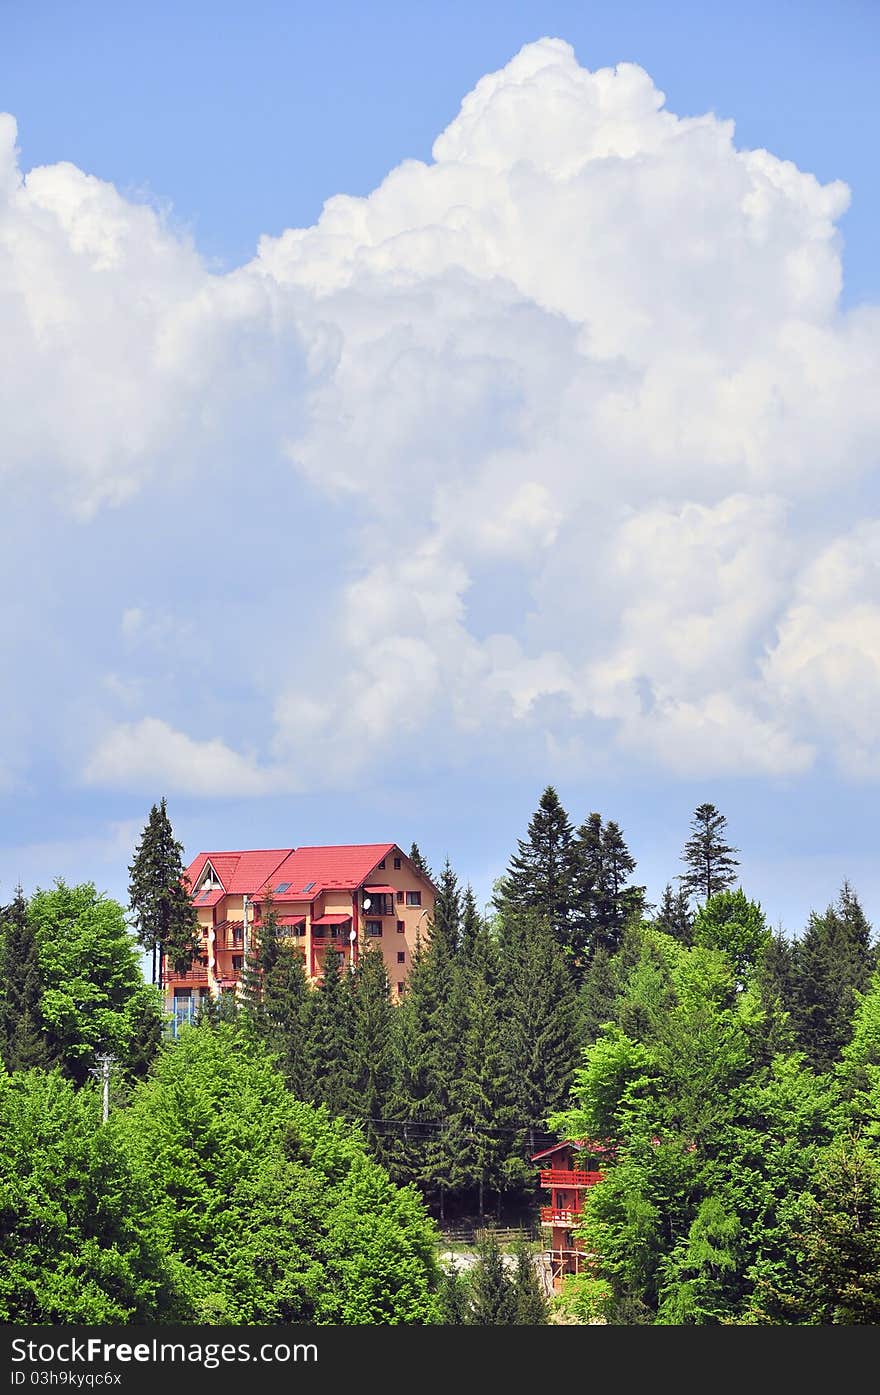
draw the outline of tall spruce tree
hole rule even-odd
[[[508,1186],[508,1161],[515,1132],[515,1084],[511,1074],[511,1054],[505,1044],[505,1029],[501,1014],[497,952],[487,935],[480,939],[479,953],[466,971],[466,1019],[463,1033],[460,1065],[452,1081],[443,1137],[449,1175],[457,1191],[475,1191],[480,1217],[484,1215],[488,1191],[498,1194]]]
[[[267,1044],[274,1050],[290,1091],[298,1100],[315,1101],[318,1064],[315,1042],[316,996],[308,982],[303,949],[297,943],[284,939],[280,942],[275,963],[266,975],[263,993],[263,1005]]]
[[[537,810],[530,820],[526,838],[518,840],[518,851],[511,859],[506,874],[499,882],[495,899],[498,908],[516,911],[535,911],[546,918],[557,940],[564,946],[569,944],[573,893],[573,832],[571,824],[554,788],[548,785],[542,795]]]
[[[516,1267],[513,1279],[513,1322],[518,1325],[546,1325],[548,1321],[548,1306],[528,1244],[521,1240],[515,1248]]]
[[[27,904],[22,888],[18,885],[13,903],[0,911],[0,1057],[9,1071],[24,1070],[34,1067],[46,1068],[52,1064],[41,1009],[41,999],[44,986],[35,934],[28,919]]]
[[[129,901],[139,943],[152,958],[152,983],[157,983],[157,967],[165,959],[178,974],[187,971],[200,951],[201,945],[196,913],[190,898],[190,888],[186,886],[182,844],[175,839],[164,796],[158,805],[153,805],[130,867]]]
[[[314,1024],[315,1029],[316,1091],[319,1102],[325,1104],[332,1115],[348,1117],[352,1111],[351,1053],[352,1049],[352,1007],[351,974],[343,969],[343,959],[337,947],[331,941],[325,953],[322,979],[317,990]]]
[[[530,1185],[535,1175],[530,1159],[537,1150],[539,1137],[546,1132],[548,1114],[560,1108],[568,1095],[580,1046],[580,1027],[576,992],[562,951],[543,918],[533,914],[510,915],[502,916],[500,939],[499,1011],[507,1060],[507,1074],[513,1085],[513,1108],[518,1127],[508,1157],[508,1174],[513,1185]]]
[[[450,954],[454,955],[458,951],[461,935],[462,907],[458,880],[447,857],[438,882],[437,893],[433,910],[431,936],[433,941],[440,937],[445,940]]]
[[[674,892],[671,883],[666,883],[660,903],[652,922],[655,927],[685,945],[690,946],[693,942],[693,915],[691,911],[687,892],[681,887]]]
[[[492,1231],[488,1231],[477,1247],[477,1259],[470,1273],[470,1308],[468,1320],[471,1325],[513,1325],[516,1320],[516,1296],[513,1283],[507,1271],[497,1238]]]
[[[631,884],[629,880],[636,867],[636,860],[629,851],[618,823],[611,820],[604,823],[600,814],[593,811],[577,831],[572,850],[574,871],[573,888],[573,907],[569,943],[576,970],[582,975],[594,953],[601,948],[614,952],[619,945],[627,922],[640,913],[644,903],[645,888]]]
[[[461,922],[460,943],[461,955],[464,962],[470,962],[477,946],[484,927],[483,919],[479,911],[473,887],[468,883],[462,896],[461,911]]]
[[[391,989],[384,957],[380,948],[371,948],[361,956],[351,984],[351,1043],[348,1068],[350,1080],[352,1116],[359,1120],[374,1156],[384,1164],[386,1156],[385,1123],[388,1117],[393,1081],[393,1051],[392,1034],[394,1009],[391,1003]]]
[[[739,850],[725,842],[726,819],[712,803],[703,803],[695,810],[691,823],[691,835],[684,847],[682,859],[688,869],[678,877],[686,894],[699,900],[706,900],[731,886],[736,880],[735,868],[740,864],[734,854]]]
[[[426,876],[433,881],[433,874],[429,865],[420,850],[416,842],[414,840],[411,845],[410,855],[410,859],[417,868]]]
[[[812,914],[804,937],[795,945],[793,1019],[799,1045],[816,1069],[826,1070],[835,1062],[851,1034],[857,994],[866,991],[876,959],[871,946],[871,927],[852,888],[845,882],[835,905],[829,906],[823,915]]]

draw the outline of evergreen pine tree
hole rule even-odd
[[[513,1282],[513,1322],[519,1325],[546,1325],[548,1321],[548,1306],[528,1244],[520,1241],[515,1248],[516,1266]]]
[[[393,1078],[393,1055],[392,1032],[394,1010],[391,1003],[391,989],[383,954],[380,948],[371,948],[361,956],[352,981],[351,1005],[352,1013],[349,1065],[351,1114],[359,1120],[374,1154],[380,1162],[385,1162],[386,1142],[384,1124],[388,1117]]]
[[[434,962],[425,943],[420,941],[412,954],[405,992],[394,1014],[392,1035],[393,1051],[392,1089],[388,1112],[395,1125],[387,1142],[385,1163],[395,1180],[401,1184],[414,1183],[427,1190],[436,1173],[439,1129],[443,1116],[433,1039],[438,1003]]]
[[[500,881],[495,899],[498,908],[516,911],[535,911],[546,918],[557,940],[564,946],[569,942],[573,892],[573,830],[554,788],[549,785],[542,794],[538,809],[530,820],[526,839],[518,839],[518,852],[511,858],[506,875]]]
[[[675,893],[670,883],[666,883],[660,904],[652,922],[656,928],[687,946],[693,944],[693,915],[690,909],[688,895],[682,887]]]
[[[516,1320],[516,1297],[513,1283],[507,1271],[497,1239],[493,1233],[488,1231],[477,1247],[477,1260],[470,1272],[471,1303],[468,1321],[472,1325],[513,1325]]]
[[[453,955],[458,951],[461,934],[462,909],[460,892],[457,878],[447,857],[444,867],[439,879],[433,913],[431,934],[432,940],[442,937],[446,942],[449,953]]]
[[[294,942],[282,940],[273,966],[266,975],[263,994],[263,1008],[267,1031],[266,1042],[277,1054],[279,1066],[283,1072],[289,1089],[298,1100],[311,1101],[316,1100],[316,1072],[318,1065],[314,1040],[315,1032],[316,996],[308,982],[303,949]]]
[[[678,878],[688,896],[704,901],[731,886],[736,880],[735,868],[739,865],[738,859],[733,856],[738,850],[725,842],[726,819],[712,803],[702,803],[695,811],[691,824],[691,837],[687,840],[681,857],[688,870]]]
[[[195,909],[190,899],[190,888],[185,885],[182,844],[175,840],[164,796],[158,805],[152,805],[149,818],[128,869],[130,877],[129,895],[138,941],[152,959],[152,983],[157,982],[157,964],[164,959],[180,974],[187,971],[202,948]]]
[[[842,1048],[850,1038],[857,993],[865,992],[876,960],[871,945],[871,929],[856,895],[845,881],[835,906],[829,906],[824,915],[812,914],[805,935],[795,946],[793,1019],[799,1045],[817,1070],[826,1070],[836,1061]]]
[[[323,977],[316,991],[315,1020],[316,1095],[319,1101],[327,1106],[331,1114],[347,1118],[351,1113],[352,1097],[350,1066],[352,1041],[352,1012],[351,973],[343,971],[343,958],[331,940],[326,949],[323,965]]]
[[[416,842],[413,841],[410,852],[410,859],[419,870],[430,880],[434,880],[433,874],[426,860],[422,854]]]
[[[0,912],[0,1059],[9,1071],[24,1070],[34,1067],[48,1068],[51,1063],[48,1043],[41,1012],[41,998],[44,986],[40,967],[36,937],[28,920],[27,903],[20,885],[13,902]]]
[[[628,920],[640,913],[644,902],[645,888],[630,884],[629,879],[637,864],[628,849],[618,824],[611,820],[604,824],[600,814],[593,811],[577,831],[572,850],[574,871],[573,900],[569,946],[576,969],[581,976],[594,953],[601,947],[612,952],[618,947]]]
[[[507,1163],[514,1134],[515,1082],[512,1077],[512,1054],[507,1048],[501,1010],[496,949],[487,936],[481,937],[479,953],[467,970],[465,985],[466,1020],[462,1036],[460,1066],[450,1078],[450,1092],[444,1132],[445,1158],[451,1183],[458,1190],[475,1189],[480,1217],[484,1216],[487,1192],[500,1193],[508,1181]]]
[[[483,931],[483,920],[478,908],[476,899],[472,886],[468,883],[462,898],[460,944],[462,960],[469,963],[475,951],[480,937]]]
[[[528,1186],[535,1174],[529,1158],[537,1151],[538,1139],[546,1130],[548,1113],[561,1108],[567,1097],[578,1055],[580,1029],[576,994],[562,951],[543,919],[534,915],[507,915],[501,919],[500,1016],[503,1025],[508,1077],[513,1083],[513,1103],[518,1129],[507,1163],[511,1180]]]
[[[245,1019],[258,1036],[265,1040],[267,1033],[264,1002],[267,978],[273,971],[278,961],[281,943],[277,914],[271,888],[267,888],[260,905],[260,916],[251,927],[251,937],[242,972],[239,988],[239,1000]]]
[[[453,1265],[442,1270],[438,1292],[440,1307],[440,1320],[442,1325],[461,1325],[467,1322],[469,1311],[469,1285],[466,1273]]]
[[[616,1003],[620,989],[616,968],[616,956],[611,955],[604,947],[599,947],[594,954],[580,987],[578,997],[582,1039],[585,1044],[592,1044],[600,1036],[603,1025],[614,1020]]]

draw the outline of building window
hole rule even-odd
[[[369,936],[382,936],[382,922],[379,920],[366,920],[366,934]]]
[[[405,933],[405,922],[398,919],[397,924],[397,933],[401,934]]]
[[[232,955],[232,968],[234,972],[240,972],[243,967],[243,955]]]
[[[378,869],[385,869],[386,864],[384,859],[378,863],[377,866]]]
[[[398,890],[396,893],[396,900],[398,904],[402,904],[404,900],[404,895],[403,891]]]
[[[405,963],[406,956],[405,951],[398,951],[397,954],[397,963]]]
[[[243,927],[233,928],[233,943],[236,945],[243,945]]]
[[[417,891],[406,891],[406,902],[407,906],[421,906],[421,890]]]
[[[401,857],[395,857],[393,861],[393,865],[395,870],[401,870]]]
[[[404,991],[405,985],[403,981],[397,981],[397,989],[398,995],[402,995]]]

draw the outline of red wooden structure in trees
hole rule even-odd
[[[532,1161],[541,1164],[540,1186],[550,1192],[550,1205],[541,1207],[541,1226],[549,1228],[551,1270],[554,1288],[558,1289],[566,1276],[582,1272],[588,1260],[581,1240],[573,1233],[581,1223],[585,1190],[602,1180],[604,1174],[596,1164],[609,1150],[603,1145],[587,1141],[567,1140],[532,1156]]]

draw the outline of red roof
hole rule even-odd
[[[394,844],[365,844],[358,845],[317,846],[286,849],[200,853],[189,866],[186,875],[191,886],[195,886],[209,860],[221,881],[225,894],[259,896],[271,888],[278,903],[299,903],[312,901],[324,890],[355,890],[363,885],[381,862],[391,854],[399,855],[412,868],[411,860]],[[387,885],[373,885],[371,890],[388,894],[395,889]],[[286,883],[288,889],[280,894],[274,889]],[[428,885],[433,885],[428,878],[423,878]]]
[[[195,904],[199,907],[206,907],[210,908],[216,905],[227,894],[221,888],[213,891],[198,891],[193,898]]]
[[[211,864],[221,881],[225,894],[250,894],[265,883],[277,866],[289,855],[290,849],[260,850],[200,853],[188,867],[186,875],[191,886],[195,886],[207,862]]]
[[[394,850],[395,844],[300,847],[295,849],[285,858],[284,863],[273,870],[271,879],[273,886],[288,881],[290,885],[282,898],[294,900],[313,899],[323,888],[353,890],[361,886],[379,862]]]
[[[367,885],[364,889],[367,893],[382,894],[394,894],[395,890],[393,886],[385,884],[380,884],[378,885]]]

